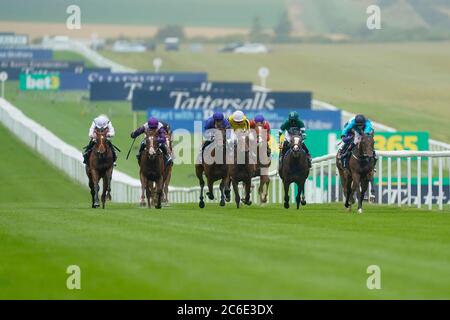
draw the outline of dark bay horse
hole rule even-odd
[[[255,176],[256,168],[256,157],[255,150],[251,150],[251,146],[256,140],[252,132],[238,132],[236,136],[236,140],[234,144],[233,160],[231,164],[229,164],[229,173],[230,181],[232,184],[237,208],[241,207],[240,206],[241,199],[239,191],[239,183],[242,182],[244,186],[245,196],[242,202],[247,205],[251,205],[252,203],[250,199],[251,189],[251,179]]]
[[[157,135],[157,129],[149,129],[144,133],[146,134],[144,151],[142,152],[140,160],[140,176],[142,192],[141,201],[141,206],[145,206],[145,198],[143,198],[144,192],[147,199],[148,208],[151,208],[152,198],[152,193],[156,193],[154,200],[156,209],[161,209],[161,205],[164,181],[165,176],[164,155],[158,146]]]
[[[103,130],[95,129],[96,136],[95,145],[93,148],[88,160],[88,166],[86,166],[86,172],[89,179],[89,185],[92,198],[92,208],[99,208],[99,183],[101,179],[103,183],[103,191],[101,196],[102,206],[104,210],[106,199],[111,200],[111,182],[114,164],[112,149],[108,146],[107,139],[107,129]]]
[[[289,188],[292,183],[296,183],[298,188],[296,198],[297,209],[299,209],[301,203],[302,205],[306,205],[304,194],[304,188],[307,177],[308,178],[310,169],[309,168],[307,155],[302,146],[303,140],[300,130],[294,130],[290,132],[291,139],[289,144],[289,148],[282,160],[282,167],[279,171],[279,174],[283,182],[284,188],[284,208],[289,209]]]
[[[260,183],[258,192],[259,194],[261,203],[267,203],[268,192],[269,188],[270,181],[269,174],[269,169],[271,164],[271,160],[267,153],[267,149],[269,148],[267,138],[267,133],[262,123],[256,123],[255,130],[257,142],[257,163],[255,173],[255,177],[260,176]]]
[[[230,192],[228,180],[228,166],[226,162],[226,129],[222,128],[216,127],[217,131],[214,139],[201,153],[201,162],[195,164],[195,169],[196,175],[199,181],[200,189],[199,207],[204,209],[205,205],[203,193],[205,184],[205,182],[202,175],[206,175],[208,190],[206,194],[210,200],[214,200],[213,186],[216,181],[221,180],[220,187],[221,197],[220,202],[220,206],[225,206],[225,201],[230,202]],[[205,152],[211,150],[210,155],[211,157],[205,162]],[[218,153],[216,158],[216,149]]]
[[[337,155],[336,160],[337,167],[341,178],[341,181],[345,197],[345,207],[351,212],[351,205],[355,202],[354,195],[356,194],[358,201],[358,213],[363,213],[362,204],[363,200],[369,186],[369,182],[373,180],[374,164],[374,140],[372,135],[361,134],[358,138],[355,138],[355,146],[352,150],[350,159],[348,163],[348,169],[344,169],[339,160],[339,154]]]

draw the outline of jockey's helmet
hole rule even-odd
[[[254,119],[255,123],[263,123],[265,120],[264,116],[262,115],[256,115]]]
[[[366,121],[366,119],[364,115],[363,115],[360,114],[355,117],[355,124],[359,127],[361,127],[365,125]]]
[[[153,129],[158,127],[158,123],[159,123],[157,119],[154,117],[150,117],[147,122],[149,128]]]
[[[214,112],[213,117],[214,120],[217,121],[222,121],[224,118],[224,116],[222,112]]]
[[[290,112],[288,117],[289,119],[289,121],[294,121],[298,120],[299,116],[297,112],[295,111],[291,111],[293,112]]]
[[[94,119],[94,122],[97,129],[104,129],[108,127],[109,121],[108,117],[105,115],[99,115],[98,117]]]
[[[244,119],[244,113],[242,111],[238,110],[234,112],[232,116],[234,121],[238,123],[243,121]]]

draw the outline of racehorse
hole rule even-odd
[[[339,161],[340,155],[337,153],[336,161],[337,167],[340,175],[345,197],[345,207],[351,212],[351,206],[355,201],[354,196],[356,192],[358,203],[358,213],[363,213],[362,203],[370,181],[373,181],[374,163],[374,140],[372,135],[367,135],[363,133],[354,138],[355,147],[351,150],[351,156],[348,162],[348,169],[344,169]]]
[[[256,166],[256,155],[252,154],[250,149],[250,145],[255,139],[251,132],[237,132],[237,138],[234,144],[233,161],[229,166],[229,171],[230,181],[232,184],[237,208],[240,207],[241,198],[239,192],[239,183],[243,182],[245,192],[245,196],[242,202],[250,207],[252,203],[250,199],[251,187],[251,179],[255,176]],[[250,160],[253,155],[254,161]]]
[[[96,133],[95,145],[90,153],[88,161],[88,166],[86,166],[86,171],[89,181],[89,185],[92,198],[92,208],[99,208],[99,183],[102,178],[103,184],[103,191],[101,196],[102,206],[104,210],[106,199],[111,200],[111,182],[114,163],[112,149],[108,146],[107,137],[108,129],[96,129],[95,133]]]
[[[220,201],[220,206],[225,206],[225,201],[230,202],[230,190],[228,180],[228,166],[226,162],[226,129],[216,125],[216,129],[220,131],[220,135],[215,137],[213,142],[202,150],[200,163],[195,163],[195,169],[196,175],[199,181],[200,188],[199,207],[204,209],[205,205],[203,193],[205,184],[203,177],[204,174],[207,180],[208,190],[206,194],[210,200],[214,200],[213,186],[214,182],[221,180],[220,187],[221,196]],[[204,152],[208,148],[213,148],[210,155],[212,159],[216,159],[216,147],[222,150],[221,158],[218,162],[206,163],[204,157]]]
[[[173,164],[173,162],[172,162],[167,166],[165,168],[163,186],[163,191],[162,202],[166,205],[168,205],[169,187],[170,183]],[[168,147],[168,152],[172,154],[172,146],[173,148],[172,141],[172,133],[168,131],[166,138],[166,144]]]
[[[145,147],[140,159],[140,176],[142,192],[141,199],[141,206],[145,206],[144,190],[147,201],[148,208],[151,208],[152,197],[152,193],[156,193],[156,196],[154,200],[156,209],[161,209],[161,205],[163,189],[165,168],[164,163],[164,155],[158,146],[157,135],[157,129],[147,129],[145,133],[146,134],[145,141]]]
[[[290,130],[291,139],[289,144],[289,148],[282,160],[282,167],[279,171],[279,174],[283,182],[284,188],[284,208],[289,209],[289,188],[292,183],[296,183],[298,188],[296,198],[297,209],[299,209],[301,203],[302,205],[306,205],[304,190],[305,182],[309,175],[309,168],[307,155],[302,146],[303,140],[300,130]]]
[[[266,139],[267,133],[262,123],[256,123],[255,130],[257,142],[257,164],[255,172],[255,177],[260,176],[260,183],[258,192],[259,194],[261,203],[267,203],[267,199],[270,181],[268,173],[270,165],[271,165],[271,161],[270,157],[264,161],[261,158],[261,152],[263,152],[263,157],[268,148]],[[266,147],[264,149],[264,143]]]

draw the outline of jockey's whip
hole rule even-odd
[[[126,160],[128,160],[131,150],[136,140],[136,138],[134,138],[129,150],[126,157]]]

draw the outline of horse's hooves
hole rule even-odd
[[[214,200],[214,194],[212,193],[207,192],[206,194],[207,196],[210,200]]]
[[[220,202],[220,206],[223,206],[221,207],[225,206],[225,201],[222,199]]]
[[[357,214],[362,214],[363,212],[362,208],[361,208],[360,209],[359,208],[357,212],[359,213]]]
[[[199,207],[203,209],[205,207],[205,203],[202,201],[200,202],[199,203]]]
[[[160,205],[155,206],[156,209],[161,209],[163,207]]]
[[[308,203],[304,200],[302,200],[301,203],[302,206],[304,206]]]
[[[290,203],[286,202],[285,201],[284,206],[285,209],[289,209],[289,204]]]
[[[252,201],[247,201],[244,203],[248,206],[251,206],[252,205]]]
[[[231,197],[229,197],[225,198],[226,203],[227,202],[230,202],[231,201]]]
[[[297,203],[297,208],[295,209],[299,210],[300,207],[300,203]]]

